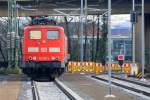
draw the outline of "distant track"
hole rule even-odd
[[[127,79],[115,76],[113,76],[111,77],[119,80],[121,80],[126,81],[132,83],[146,87],[150,88],[150,85],[148,84],[142,83],[140,82]]]
[[[118,78],[114,77],[116,78],[112,77],[112,84],[126,89],[139,93],[141,93],[146,96],[149,97],[150,97],[150,90],[149,92],[150,88],[150,87],[146,87],[149,86],[143,83],[139,83],[134,81],[135,82],[127,80]],[[92,78],[100,80],[106,82],[108,82],[108,79],[106,78],[101,78],[96,76],[92,76]]]

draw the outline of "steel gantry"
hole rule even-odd
[[[17,65],[18,59],[18,53],[17,55],[18,51],[17,46],[16,44],[18,36],[18,28],[17,13],[17,9],[16,0],[8,0],[8,28],[7,41],[8,57],[8,67],[15,66]]]

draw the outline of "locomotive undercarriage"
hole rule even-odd
[[[37,78],[47,77],[52,79],[56,79],[54,78],[57,77],[61,75],[65,70],[65,64],[61,62],[57,62],[59,61],[55,62],[23,62],[23,65],[22,69],[23,73],[27,74],[28,76],[34,79]]]

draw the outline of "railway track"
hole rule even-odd
[[[111,77],[119,80],[121,80],[126,81],[134,84],[141,85],[145,87],[146,87],[150,88],[150,84],[143,83],[142,81],[136,80],[132,80],[125,78],[114,76]]]
[[[35,81],[31,81],[32,91],[33,100],[40,100],[39,93],[37,90],[36,82]]]
[[[113,76],[112,77],[112,84],[119,87],[129,90],[135,92],[140,95],[142,94],[142,96],[146,96],[146,97],[150,98],[150,85],[143,83],[139,82],[126,79]],[[108,82],[108,76],[92,76],[92,78],[105,82]]]
[[[32,88],[32,90],[33,100],[83,100],[82,98],[75,93],[61,82],[57,79],[53,82],[39,82],[33,81],[31,82]]]

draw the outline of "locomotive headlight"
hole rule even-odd
[[[36,57],[34,55],[33,60],[36,60]]]
[[[37,59],[35,56],[31,57],[33,56],[29,56],[28,60],[30,61],[34,60],[38,60]]]
[[[51,60],[55,60],[55,57],[51,57]]]
[[[39,48],[37,47],[29,47],[28,50],[28,52],[39,52]]]
[[[54,47],[50,47],[49,50],[49,52],[60,52],[60,48]]]
[[[51,57],[51,60],[59,60],[59,57]]]
[[[32,57],[30,55],[29,60],[30,61],[32,61]]]

